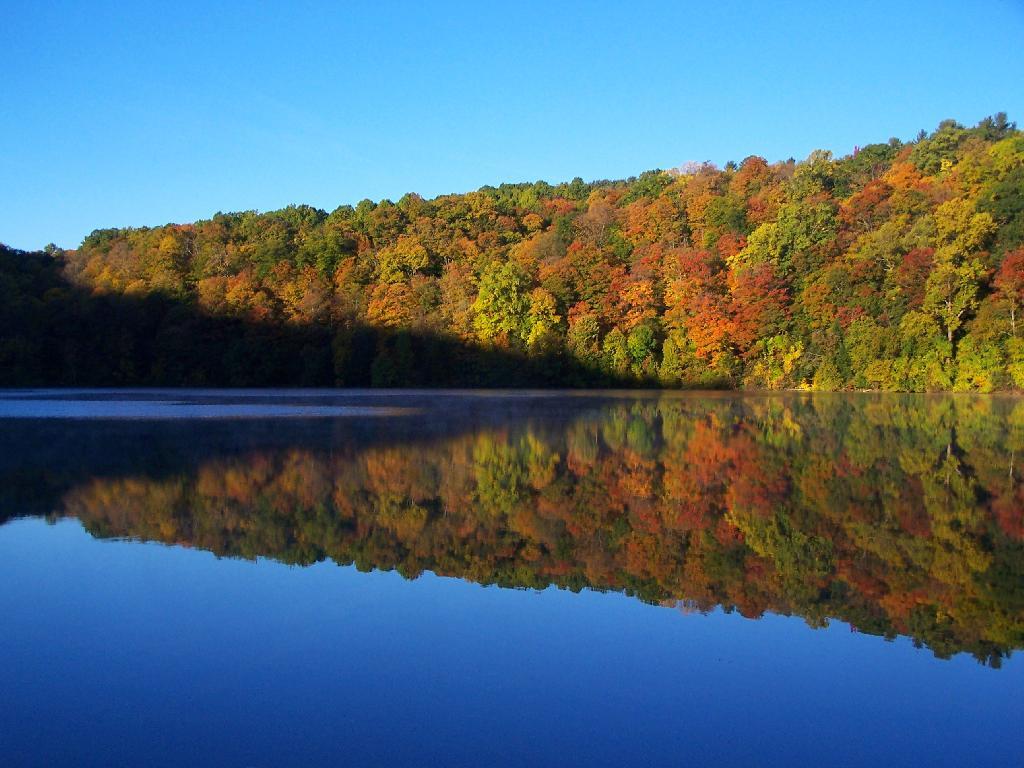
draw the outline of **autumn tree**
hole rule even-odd
[[[993,283],[1000,296],[1006,303],[1009,311],[1012,333],[1016,337],[1016,320],[1017,312],[1024,300],[1024,248],[1006,254],[994,279]]]

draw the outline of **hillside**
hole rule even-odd
[[[488,385],[726,387],[989,391],[1024,387],[1024,328],[1017,328],[1024,291],[1024,135],[1000,113],[970,129],[950,121],[908,143],[869,144],[840,159],[820,150],[801,162],[770,163],[754,155],[720,169],[708,164],[647,173],[624,181],[512,184],[426,200],[416,195],[324,211],[300,205],[273,212],[217,214],[209,220],[151,228],[95,230],[76,251],[0,252],[0,385]]]

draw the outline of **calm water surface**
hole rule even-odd
[[[1024,482],[1024,401],[1012,398],[940,396],[456,392],[88,391],[0,391],[0,765],[400,765],[1019,766],[1024,760]]]

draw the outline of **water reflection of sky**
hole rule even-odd
[[[0,403],[0,418],[47,419],[138,419],[155,420],[178,419],[244,419],[267,418],[326,418],[384,416],[412,413],[412,409],[368,407],[284,404],[280,405],[252,403],[235,404],[215,403],[202,403],[168,400],[156,403],[145,400],[66,400],[1,398]]]
[[[0,507],[0,695],[0,764],[6,765],[559,765],[1016,765],[1024,751],[1024,667],[1012,641],[1020,620],[1017,452],[1024,443],[1023,410],[1011,399],[592,394],[565,398],[549,393],[363,392],[24,390],[0,392]],[[897,631],[947,647],[948,660],[902,636],[890,642],[837,619],[815,630],[793,613],[808,609],[909,621]],[[610,591],[484,587],[475,582],[570,579],[567,562]],[[684,601],[686,611],[650,604],[624,593],[639,585]],[[371,573],[325,560],[299,568],[263,556],[301,560],[309,555],[367,560]],[[971,657],[969,644],[1012,652],[996,670]],[[707,606],[743,599],[763,609],[756,620]],[[394,569],[413,561],[420,576],[408,581]],[[817,593],[842,581],[849,595]],[[635,551],[622,544],[623,527],[635,535]],[[218,558],[205,547],[257,559]],[[565,530],[577,537],[560,555]]]
[[[0,609],[6,625],[0,636],[0,752],[7,765],[98,765],[145,764],[282,765],[303,762],[362,765],[1014,765],[1021,754],[1024,670],[1015,658],[996,671],[963,656],[945,662],[901,639],[891,643],[852,632],[844,623],[813,632],[799,619],[770,616],[755,622],[720,612],[689,616],[614,594],[497,589],[429,575],[408,582],[395,573],[364,573],[327,563],[299,569],[267,561],[222,560],[192,549],[92,539],[77,523],[22,520],[0,527]]]

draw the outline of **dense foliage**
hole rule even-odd
[[[616,589],[648,600],[706,612],[718,605],[754,618],[768,611],[802,616],[814,627],[838,617],[861,632],[887,636],[907,635],[943,656],[966,651],[991,664],[1024,645],[1024,495],[1019,466],[1024,449],[1024,405],[1015,399],[860,395],[668,396],[612,402],[568,418],[530,417],[492,426],[476,422],[427,437],[384,439],[382,427],[338,424],[321,444],[311,439],[308,427],[277,425],[274,447],[201,447],[194,429],[175,444],[109,439],[122,450],[82,450],[57,468],[46,454],[46,438],[17,439],[23,454],[0,465],[8,490],[26,484],[37,494],[65,472],[59,489],[36,506],[77,517],[93,534],[186,544],[230,556],[265,556],[300,565],[328,558],[365,568],[397,569],[410,578],[426,571],[505,586]],[[132,460],[125,468],[97,466],[115,452]],[[8,500],[8,512],[30,508],[32,499]],[[465,407],[447,404],[448,415]]]
[[[416,195],[324,211],[302,205],[267,213],[220,214],[194,224],[94,231],[76,251],[39,255],[0,253],[0,383],[211,384],[657,384],[662,386],[984,391],[1024,387],[1024,345],[1018,323],[1024,296],[1024,137],[1001,113],[969,129],[949,120],[914,141],[867,145],[840,159],[820,150],[801,162],[769,163],[757,156],[719,169],[707,164],[647,173],[627,181],[515,184],[426,200]]]

